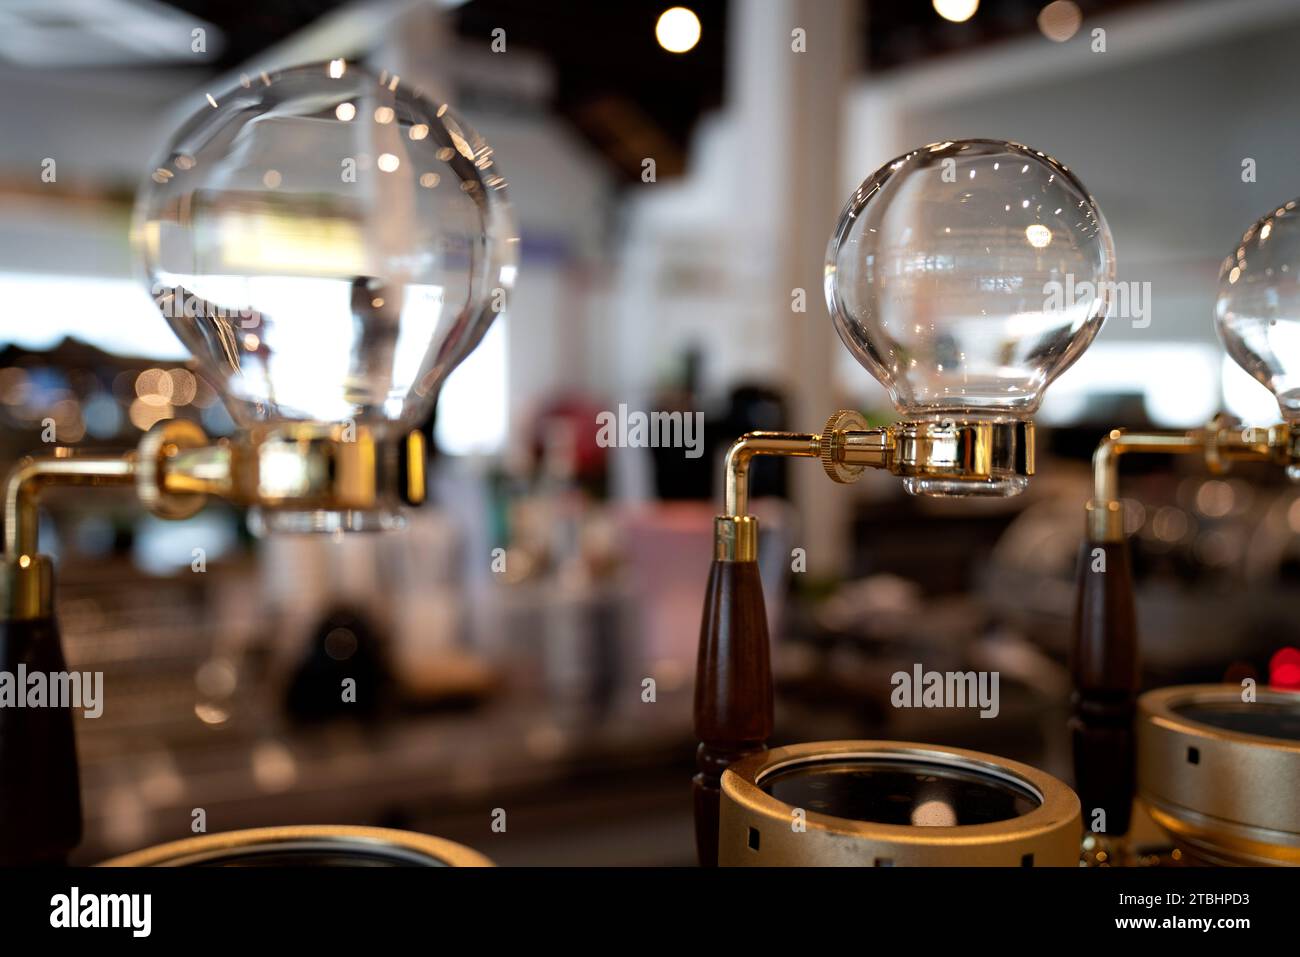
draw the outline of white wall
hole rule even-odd
[[[1077,172],[1100,204],[1114,233],[1121,279],[1152,283],[1153,309],[1149,328],[1112,320],[1098,339],[1099,347],[1061,380],[1085,376],[1125,348],[1136,355],[1167,342],[1199,343],[1198,350],[1163,350],[1171,378],[1196,374],[1188,387],[1212,407],[1218,399],[1218,374],[1204,371],[1217,345],[1211,319],[1219,263],[1253,219],[1300,193],[1300,123],[1295,122],[1300,82],[1294,51],[1300,47],[1300,4],[1286,0],[1202,0],[1160,4],[1086,22],[1075,39],[1060,45],[1037,36],[857,81],[841,107],[846,114],[842,144],[803,144],[808,151],[839,148],[843,198],[877,167],[910,147],[947,139],[978,137],[1021,141],[1050,153]],[[667,360],[691,341],[708,347],[708,384],[717,390],[747,374],[778,378],[781,339],[771,332],[770,305],[753,301],[754,277],[771,268],[774,237],[747,235],[736,227],[762,221],[761,207],[771,199],[744,187],[763,178],[766,158],[738,141],[734,108],[703,124],[692,151],[686,180],[638,190],[629,204],[614,297],[619,336],[613,363],[631,381],[648,384]],[[883,393],[837,344],[837,380],[855,401],[883,403]],[[772,100],[772,137],[782,136],[781,110],[835,109],[835,103],[786,104]],[[809,321],[829,322],[819,290],[809,290]],[[1240,163],[1248,156],[1257,162],[1257,182],[1242,183]],[[1106,29],[1106,53],[1093,53],[1090,30]],[[797,169],[786,177],[784,188],[797,192],[801,186]]]

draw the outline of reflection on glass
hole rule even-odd
[[[240,426],[279,420],[351,421],[372,426],[383,436],[393,422],[410,428],[428,412],[445,377],[479,341],[503,305],[514,276],[515,238],[502,178],[488,145],[443,104],[394,77],[338,60],[244,79],[234,89],[209,95],[206,105],[176,132],[152,168],[137,201],[134,235],[158,308],[210,377],[224,388],[230,412]]]
[[[858,361],[888,389],[899,412],[911,418],[982,415],[1026,417],[1038,408],[1044,388],[1082,354],[1104,322],[1113,293],[1114,257],[1110,234],[1099,209],[1074,175],[1051,157],[1014,143],[974,140],[935,144],[909,153],[887,164],[861,185],[845,209],[829,247],[825,274],[826,298],[839,335]]]
[[[1216,310],[1216,326],[1229,355],[1252,377],[1267,387],[1277,399],[1282,417],[1289,422],[1300,420],[1300,282],[1300,217],[1294,200],[1276,208],[1251,226],[1221,265]]]
[[[763,791],[788,805],[836,817],[883,824],[945,827],[992,823],[1026,815],[1041,805],[1032,792],[1003,777],[945,764],[908,760],[864,757],[853,759],[804,763],[779,770],[759,781]]]

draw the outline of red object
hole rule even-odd
[[[596,480],[604,477],[607,468],[608,450],[597,443],[599,416],[604,409],[601,403],[579,394],[559,396],[543,405],[534,418],[531,430],[531,442],[534,464],[540,463],[546,451],[548,427],[567,427],[573,440],[572,446],[568,451],[573,475],[579,479]]]
[[[1270,660],[1269,667],[1269,685],[1276,688],[1287,690],[1300,690],[1300,649],[1293,647],[1286,647],[1275,653]]]

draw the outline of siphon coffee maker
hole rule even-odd
[[[911,865],[1074,866],[1080,852],[1080,803],[1072,790],[1054,777],[1016,762],[957,748],[893,741],[834,741],[767,749],[773,726],[773,691],[766,618],[757,562],[758,523],[748,510],[748,469],[755,455],[818,458],[832,482],[853,483],[868,467],[897,474],[911,494],[942,496],[1011,496],[1023,491],[1034,472],[1034,416],[1045,388],[1087,349],[1108,315],[1115,265],[1112,237],[1097,204],[1071,170],[1041,151],[1001,140],[963,140],[930,144],[897,157],[866,179],[848,201],[829,243],[824,286],[829,310],[841,340],[862,366],[888,390],[901,420],[872,429],[856,411],[837,411],[817,433],[751,433],[735,441],[725,459],[725,512],[716,519],[714,557],[704,606],[696,685],[695,726],[700,743],[694,787],[697,852],[703,865]]]
[[[66,671],[55,615],[53,568],[37,544],[41,492],[53,486],[132,487],[147,510],[168,520],[189,517],[213,497],[248,508],[253,526],[269,532],[344,532],[399,528],[403,508],[424,502],[426,453],[420,426],[430,413],[443,383],[504,308],[514,278],[517,239],[502,177],[490,146],[440,100],[396,75],[336,60],[243,77],[229,89],[204,96],[161,151],[137,197],[132,237],[156,304],[225,404],[237,428],[230,438],[212,439],[191,419],[166,418],[143,435],[135,451],[103,457],[65,448],[19,463],[5,481],[3,562],[0,566],[0,668],[55,673]],[[80,841],[82,822],[71,711],[63,707],[0,712],[0,864],[61,862]],[[206,835],[130,856],[115,863],[482,864],[487,860],[467,848],[426,836],[371,828],[301,827]]]
[[[1273,209],[1251,225],[1221,264],[1215,314],[1217,332],[1231,358],[1276,397],[1283,421],[1268,427],[1246,426],[1226,416],[1187,432],[1109,431],[1093,455],[1093,495],[1087,506],[1086,538],[1080,557],[1072,668],[1074,691],[1072,727],[1076,783],[1093,840],[1108,859],[1123,863],[1129,856],[1125,841],[1135,794],[1187,861],[1209,864],[1298,865],[1300,857],[1300,693],[1244,683],[1159,688],[1139,696],[1140,654],[1132,571],[1119,486],[1119,462],[1131,454],[1198,456],[1212,474],[1222,474],[1238,461],[1271,464],[1300,481],[1300,212],[1294,199]]]

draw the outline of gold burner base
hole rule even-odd
[[[305,825],[261,828],[203,835],[154,846],[105,861],[99,866],[112,867],[263,866],[306,866],[307,861],[328,862],[316,866],[418,866],[493,867],[491,860],[465,846],[434,836],[385,828],[343,825]]]
[[[1267,710],[1291,722],[1300,722],[1300,693],[1258,688],[1253,702],[1243,702],[1240,685],[1195,685],[1158,689],[1140,696],[1137,721],[1138,791],[1156,821],[1191,858],[1212,864],[1300,866],[1300,806],[1295,797],[1300,791],[1300,739],[1247,732],[1248,719]]]
[[[1078,866],[1082,829],[1079,800],[1070,788],[1048,774],[1022,764],[973,751],[942,746],[888,741],[841,741],[803,744],[764,751],[736,762],[722,775],[718,862],[725,866]],[[856,760],[926,765],[1010,784],[1036,798],[1037,806],[1025,814],[989,823],[949,826],[926,826],[887,824],[838,817],[796,808],[769,795],[762,785],[776,774],[797,768]]]

